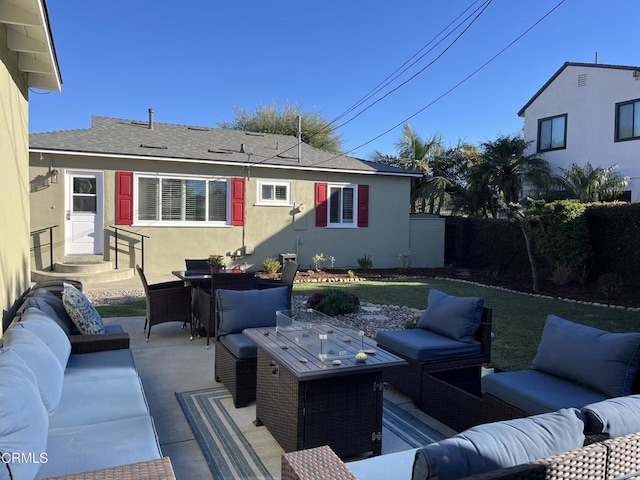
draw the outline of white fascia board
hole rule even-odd
[[[37,148],[30,148],[29,151],[33,153],[51,154],[111,158],[138,160],[148,160],[164,162],[183,163],[189,163],[230,166],[246,168],[261,168],[281,170],[292,170],[311,171],[371,175],[410,177],[420,178],[424,175],[420,173],[400,173],[390,172],[368,171],[349,169],[335,169],[307,166],[298,166],[274,165],[259,163],[220,161],[216,160],[196,159],[164,157],[143,156],[124,154],[116,154],[98,153],[74,151],[67,151]]]

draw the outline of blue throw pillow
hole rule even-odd
[[[628,434],[640,432],[640,395],[630,395],[628,396],[618,397],[587,405],[581,409],[586,418],[586,424],[585,433],[589,435],[605,434],[612,438],[623,436]]]
[[[476,297],[458,297],[449,295],[432,287],[428,297],[428,305],[417,326],[454,339],[463,342],[473,342],[477,330],[480,324],[484,305],[484,299]]]
[[[572,408],[525,418],[479,425],[447,439],[426,446],[416,451],[413,469],[412,480],[436,479],[441,480],[451,480],[522,464],[565,452],[581,448],[584,442],[584,419],[579,410]]]
[[[78,290],[71,284],[65,283],[62,298],[64,307],[76,326],[82,334],[103,334],[105,329],[100,315],[92,304],[88,300],[83,293]]]
[[[219,311],[220,325],[218,332],[218,336],[234,333],[241,333],[244,329],[276,325],[276,310],[287,310],[288,287],[284,286],[265,290],[233,290],[217,289],[216,294],[216,300]]]
[[[631,394],[633,381],[637,371],[640,353],[640,333],[612,333],[572,322],[553,315],[548,315],[536,356],[531,364],[531,368],[590,387],[611,397],[627,395]]]

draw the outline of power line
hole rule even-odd
[[[369,140],[343,153],[314,164],[314,166],[330,161],[343,155],[347,155],[352,152],[382,137],[402,125],[445,97],[473,77],[507,50],[521,39],[563,4],[567,0],[562,0],[557,4],[512,41],[506,46],[475,70],[435,99],[411,115],[400,122]]]

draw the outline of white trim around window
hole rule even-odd
[[[327,228],[357,228],[358,198],[358,186],[355,184],[328,184],[328,211]]]
[[[183,175],[174,175],[134,174],[134,187],[133,191],[134,203],[133,224],[137,226],[156,226],[179,227],[208,226],[231,226],[231,185],[230,178],[222,177],[203,177]]]
[[[291,191],[291,181],[271,180],[258,180],[257,182],[256,205],[263,206],[292,206]]]

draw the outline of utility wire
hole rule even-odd
[[[562,0],[506,46],[479,67],[456,84],[432,101],[411,115],[395,125],[369,140],[341,154],[313,164],[313,166],[321,164],[332,160],[341,156],[346,155],[358,149],[363,147],[387,134],[402,125],[439,101],[455,90],[474,76],[495,60],[532,30],[565,2],[567,0]]]
[[[412,76],[349,119],[338,126],[333,128],[335,130],[349,123],[362,114],[367,110],[414,79],[441,58],[469,29],[486,9],[493,0],[485,0],[484,3],[469,15],[440,41],[436,45],[440,44],[456,30],[473,16],[476,15],[472,20],[454,40],[432,61]],[[297,144],[284,150],[277,155],[269,156],[259,161],[254,162],[250,165],[256,165],[264,163],[296,148]],[[450,27],[447,27],[399,68],[405,65],[426,47],[441,35],[445,31]],[[311,135],[312,138],[327,130],[330,125],[337,120],[334,120]],[[450,25],[456,21],[474,5],[476,1],[461,13]],[[433,49],[426,53],[400,73],[403,73]],[[341,116],[345,115],[356,107],[357,105],[344,112]]]

